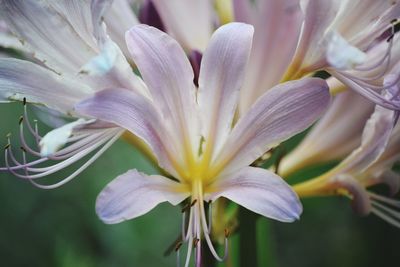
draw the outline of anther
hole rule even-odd
[[[194,199],[191,204],[190,207],[192,207],[196,204],[197,200],[198,199]]]
[[[175,246],[175,248],[174,248],[176,252],[180,249],[183,243],[181,242],[183,241],[179,241]]]
[[[24,119],[23,115],[22,117],[21,115],[19,118],[19,125],[21,125]]]
[[[182,213],[186,212],[190,207],[190,204],[188,203],[184,205],[181,210]]]
[[[5,145],[4,149],[6,150],[10,148],[11,144],[9,143],[6,145]]]
[[[24,152],[26,153],[27,152],[25,148],[21,146],[20,149]]]
[[[386,41],[389,43],[393,38],[394,36],[394,34],[391,34],[387,39]]]
[[[24,96],[23,100],[23,104],[25,107],[26,103],[26,98]]]
[[[193,241],[193,247],[196,248],[200,240],[201,239],[195,238]]]
[[[396,19],[398,18],[395,18],[391,20],[390,23],[392,24],[396,24],[398,20]]]
[[[228,238],[230,234],[230,233],[229,229],[225,228],[224,231],[225,238]]]
[[[7,139],[11,137],[11,133],[8,133],[6,136]]]

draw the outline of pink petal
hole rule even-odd
[[[190,195],[181,191],[180,184],[162,176],[156,175],[148,176],[135,170],[131,170],[126,173],[117,177],[110,183],[106,187],[99,195],[96,202],[96,211],[101,220],[108,224],[113,224],[138,217],[148,212],[160,203],[167,201],[174,205],[178,204]]]
[[[291,61],[296,49],[300,33],[303,17],[300,6],[299,0],[283,0],[279,1],[273,0],[267,0],[265,1],[260,1],[253,6],[254,10],[254,25],[255,29],[253,45],[246,77],[244,87],[241,92],[240,103],[240,112],[242,113],[249,109],[252,104],[256,101],[258,97],[274,86],[277,85],[282,78]]]
[[[171,139],[165,129],[160,119],[159,115],[154,108],[151,102],[142,96],[130,91],[123,89],[108,89],[98,93],[93,97],[85,100],[76,105],[76,110],[80,113],[85,115],[94,117],[100,120],[113,123],[132,132],[143,140],[151,148],[158,160],[160,166],[169,172],[175,177],[179,177],[173,166],[172,160],[176,159],[178,162],[182,155],[176,151],[170,141]]]
[[[200,1],[196,0],[167,0],[169,1],[161,0],[152,0],[157,9],[166,27],[168,33],[172,35],[182,46],[186,51],[195,50],[204,51],[213,31],[214,23],[215,22],[213,10],[213,3],[209,0],[204,0]]]
[[[309,66],[324,58],[324,47],[321,43],[325,32],[336,16],[339,9],[340,1],[313,0],[309,0],[305,7],[305,13],[304,17],[305,19],[303,29],[300,40],[293,63],[294,67],[300,67],[295,65]]]
[[[203,134],[208,147],[213,147],[213,151],[208,151],[213,154],[217,153],[223,144],[231,129],[233,118],[237,104],[239,89],[241,88],[252,43],[253,27],[247,24],[237,23],[231,23],[219,28],[212,37],[203,57],[201,65],[199,81],[198,101],[204,130]]]
[[[296,194],[286,182],[282,178],[271,172],[261,168],[245,167],[236,172],[222,177],[213,184],[214,191],[208,194],[206,199],[215,200],[220,197],[225,197],[250,210],[263,216],[284,222],[291,222],[299,218],[302,211],[302,206]]]
[[[328,87],[325,81],[317,78],[306,78],[301,80],[285,83],[275,87],[263,95],[246,114],[244,114],[235,126],[224,147],[217,159],[215,165],[224,167],[223,173],[229,173],[241,168],[249,165],[269,149],[274,146],[307,128],[320,117],[329,105],[330,97]]]
[[[75,104],[88,96],[93,92],[91,88],[82,84],[76,82],[64,76],[58,75],[49,70],[27,61],[8,58],[10,59],[0,59],[0,102],[7,102],[13,100],[17,100],[22,101],[25,96],[28,102],[40,103],[64,113],[71,112]]]
[[[185,146],[181,151],[187,150],[188,145],[192,149],[191,153],[198,150],[200,137],[196,107],[195,93],[196,91],[193,81],[194,76],[191,65],[184,52],[177,42],[165,33],[153,27],[145,25],[137,25],[126,33],[126,39],[129,50],[144,80],[148,87],[155,104],[163,119],[175,137],[173,141],[178,145]]]

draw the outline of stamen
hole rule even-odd
[[[230,233],[229,229],[225,228],[224,231],[225,238],[228,238],[230,234]]]
[[[175,251],[178,252],[181,247],[183,244],[183,243],[184,242],[180,241],[176,244],[175,249]]]
[[[193,241],[193,247],[196,248],[200,240],[201,239],[195,238]]]

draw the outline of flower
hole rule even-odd
[[[97,214],[105,223],[118,223],[144,214],[160,203],[167,201],[175,205],[190,197],[190,205],[185,209],[190,210],[188,229],[183,231],[182,240],[189,242],[186,266],[189,262],[193,243],[196,247],[197,266],[200,266],[200,239],[204,238],[216,259],[222,260],[213,248],[209,235],[210,230],[205,213],[205,202],[214,201],[220,197],[225,197],[257,213],[280,221],[289,222],[298,218],[302,210],[300,202],[290,187],[277,175],[264,169],[248,166],[274,145],[303,130],[315,121],[324,111],[330,100],[329,92],[325,81],[313,77],[278,85],[267,92],[235,123],[234,116],[245,73],[247,60],[252,46],[253,27],[247,24],[231,23],[219,28],[213,35],[204,53],[200,69],[198,89],[193,82],[193,70],[183,50],[174,39],[155,28],[144,25],[136,26],[126,33],[127,45],[150,92],[151,100],[132,91],[116,88],[104,90],[76,105],[76,112],[126,128],[147,143],[157,158],[159,165],[173,177],[172,179],[159,175],[148,175],[132,170],[116,178],[99,195],[96,205]]]
[[[368,188],[380,183],[385,183],[389,185],[391,194],[395,194],[399,190],[400,180],[400,175],[390,170],[394,163],[400,159],[400,127],[397,123],[398,117],[398,111],[389,110],[377,105],[373,113],[365,125],[361,139],[361,144],[337,166],[321,176],[293,186],[294,190],[301,196],[328,195],[337,194],[346,196],[352,199],[353,208],[359,213],[364,215],[371,212],[392,224],[400,228],[399,217],[400,213],[390,208],[391,206],[396,208],[400,207],[400,203],[395,200],[367,191]],[[383,97],[394,101],[395,103],[399,101],[399,82],[383,92]],[[393,79],[397,79],[397,73],[393,73],[388,75],[385,79],[385,84],[392,84]],[[398,72],[400,65],[395,66],[395,72]]]
[[[400,76],[391,84],[382,85],[382,79],[392,68],[399,59],[399,51],[398,38],[393,38],[395,33],[394,27],[400,14],[400,2],[387,0],[383,1],[334,1],[312,0],[303,2],[305,18],[300,40],[293,61],[284,79],[292,79],[304,76],[319,70],[325,70],[351,89],[374,102],[387,108],[396,110],[400,108],[398,104],[384,98],[379,92],[388,88],[399,80]]]
[[[135,75],[119,48],[107,35],[102,17],[104,12],[112,1],[44,1],[22,0],[12,1],[2,0],[0,10],[2,17],[11,31],[20,39],[24,50],[36,59],[36,63],[10,58],[0,59],[0,102],[24,101],[24,114],[20,122],[20,139],[22,146],[22,162],[13,153],[10,140],[6,147],[6,167],[0,170],[9,171],[19,177],[30,180],[33,184],[42,188],[55,188],[73,179],[97,158],[123,134],[124,129],[111,124],[92,120],[78,114],[73,110],[75,104],[101,90],[112,87],[121,87],[146,95],[148,90],[140,78]],[[32,125],[27,115],[26,102],[44,105],[63,119],[67,124],[50,132],[42,137],[39,133],[38,124]],[[36,180],[63,169],[93,152],[95,152],[91,158],[68,177],[52,185],[41,185]],[[30,147],[25,140],[24,129],[27,129],[34,138],[38,147]],[[26,152],[39,158],[30,162],[26,162]],[[44,162],[51,164],[46,167],[37,167]],[[52,159],[58,163],[52,164]],[[60,150],[65,144],[69,144]]]

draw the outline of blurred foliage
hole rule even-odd
[[[163,252],[179,234],[181,218],[180,209],[167,204],[160,205],[148,214],[134,220],[115,225],[105,225],[97,218],[94,208],[96,196],[106,184],[118,175],[135,168],[147,173],[155,173],[156,169],[133,148],[119,140],[112,148],[76,179],[61,188],[48,191],[37,189],[28,182],[4,173],[0,173],[0,227],[1,231],[0,248],[1,266],[60,267],[78,267],[175,266],[175,256],[164,257]],[[362,218],[353,214],[347,199],[337,197],[304,199],[304,212],[300,221],[290,224],[275,222],[262,218],[256,218],[257,232],[257,247],[255,252],[260,266],[277,267],[350,266],[354,267],[383,266],[393,266],[398,265],[397,253],[400,230],[373,216]],[[16,133],[18,129],[18,118],[22,110],[21,104],[2,104],[0,108],[2,122],[0,136],[4,136],[10,131]],[[238,258],[238,235],[234,234],[230,239],[230,248],[231,262],[217,266],[237,266]],[[321,172],[326,166],[317,166],[291,177],[292,181],[298,181]],[[55,181],[71,172],[67,170],[49,178],[48,182]],[[290,148],[299,140],[301,136],[284,144]],[[4,162],[3,154],[0,162]]]

